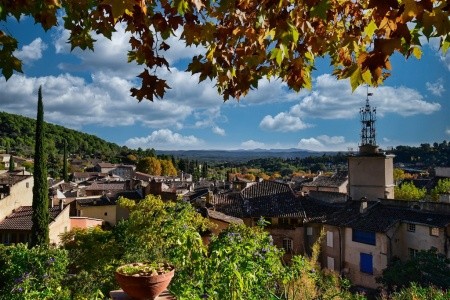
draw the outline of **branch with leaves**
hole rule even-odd
[[[155,69],[170,66],[163,53],[171,47],[166,42],[180,26],[183,30],[181,40],[188,46],[203,46],[206,52],[193,58],[187,70],[200,76],[200,81],[207,79],[215,80],[218,91],[226,101],[231,97],[238,99],[257,87],[261,78],[280,78],[293,90],[298,91],[303,88],[311,88],[311,75],[317,57],[330,57],[334,76],[340,79],[349,78],[353,90],[363,84],[378,86],[390,75],[391,66],[390,57],[397,52],[407,58],[413,55],[420,59],[422,51],[421,37],[440,39],[440,50],[445,54],[450,44],[450,4],[443,0],[305,0],[301,1],[283,0],[219,0],[215,1],[199,0],[121,0],[74,0],[35,0],[12,1],[0,0],[0,21],[8,21],[8,17],[30,16],[46,30],[57,25],[57,13],[62,10],[64,26],[70,33],[69,41],[72,47],[93,50],[95,42],[92,36],[94,32],[110,39],[118,23],[126,23],[126,31],[131,33],[128,60],[144,66],[144,71],[137,76],[141,79],[141,86],[131,88],[131,95],[140,100],[162,98],[169,87],[164,79],[158,76]],[[21,72],[21,61],[13,55],[19,42],[6,32],[0,31],[0,68],[6,80],[15,72]]]

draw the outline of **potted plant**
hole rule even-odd
[[[172,265],[165,263],[129,263],[116,268],[115,277],[119,285],[127,295],[134,299],[145,300],[152,300],[159,296],[168,286],[174,274],[175,270]]]

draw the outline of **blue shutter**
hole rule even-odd
[[[360,271],[364,273],[371,274],[373,274],[373,258],[371,254],[361,253],[360,254]]]
[[[376,236],[375,232],[366,231],[354,229],[352,229],[352,240],[356,242],[372,245],[376,245]]]

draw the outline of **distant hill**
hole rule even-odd
[[[269,150],[259,149],[254,150],[182,150],[177,150],[169,151],[156,150],[157,155],[168,155],[180,158],[197,159],[195,160],[219,163],[233,162],[234,163],[242,163],[250,160],[264,158],[280,158],[284,159],[301,158],[312,156],[320,156],[325,154],[330,155],[336,154],[336,152],[316,152],[307,150],[295,149],[273,149]]]
[[[74,154],[78,154],[83,157],[87,156],[92,157],[102,158],[106,160],[114,160],[124,148],[114,143],[108,142],[96,136],[84,133],[57,125],[46,123],[46,152],[50,160],[55,159],[63,153],[64,138],[68,144],[68,153]],[[36,122],[34,119],[14,114],[4,112],[0,112],[0,149],[7,150],[18,155],[29,157],[33,155],[34,151],[35,127]]]

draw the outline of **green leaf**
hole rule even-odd
[[[316,6],[312,7],[311,11],[310,12],[312,17],[317,17],[321,19],[326,20],[327,18],[327,12],[330,7],[330,5],[329,0],[321,0]]]
[[[289,24],[289,30],[290,30],[289,32],[292,38],[292,41],[294,44],[297,43],[297,42],[299,38],[299,33],[296,27],[291,24]]]

